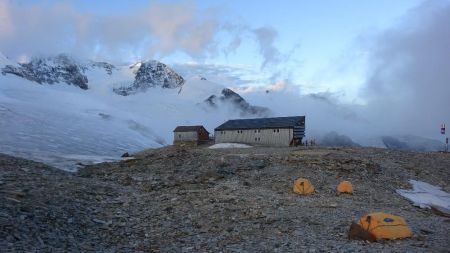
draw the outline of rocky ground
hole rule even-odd
[[[280,148],[257,148],[213,150],[205,148],[168,148],[149,150],[135,155],[136,159],[90,166],[72,174],[34,162],[0,154],[0,252],[237,252],[450,252],[450,218],[438,215],[427,209],[416,208],[394,191],[399,188],[409,188],[408,179],[416,179],[443,187],[446,192],[450,191],[450,155],[439,153],[416,153],[364,148]],[[347,239],[347,232],[352,221],[371,211],[382,211],[405,217],[415,234],[412,239],[378,242],[352,241]],[[292,182],[299,177],[307,177],[316,186],[316,193],[310,196],[302,196],[292,193]],[[337,195],[334,188],[342,180],[351,180],[355,189],[355,195]]]

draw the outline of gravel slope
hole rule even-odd
[[[399,188],[409,189],[408,179],[424,181],[450,191],[450,155],[435,153],[417,153],[365,148],[344,148],[340,149],[318,148],[264,148],[232,149],[182,148],[169,147],[137,153],[134,160],[88,166],[74,175],[45,165],[0,154],[0,252],[44,251],[105,252],[335,252],[450,252],[450,219],[413,206],[394,191]],[[366,213],[374,211],[382,211],[405,217],[415,235],[411,239],[370,243],[362,241],[349,241],[346,236],[350,223]],[[292,193],[292,183],[298,177],[306,177],[313,183],[317,191],[312,196],[300,196]],[[355,195],[337,195],[334,188],[342,180],[351,180],[355,189]]]

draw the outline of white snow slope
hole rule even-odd
[[[235,143],[217,143],[219,144],[215,144],[209,147],[211,149],[219,149],[236,148],[249,148],[253,147],[245,144]]]
[[[410,180],[411,185],[413,186],[413,190],[402,190],[398,189],[396,192],[414,203],[412,204],[421,208],[426,208],[437,207],[440,211],[445,210],[446,213],[450,215],[450,194],[444,191],[439,187],[423,182],[414,180]]]
[[[64,83],[51,85],[35,83],[14,75],[0,75],[0,152],[45,162],[64,169],[74,170],[75,157],[87,161],[117,158],[125,152],[134,152],[139,150],[171,144],[173,129],[178,125],[204,125],[211,133],[216,126],[232,117],[238,117],[238,112],[225,106],[218,109],[208,108],[201,104],[208,96],[219,93],[225,87],[196,77],[188,79],[181,89],[152,88],[146,92],[128,96],[120,96],[112,91],[112,87],[119,87],[126,83],[131,83],[134,76],[132,68],[126,66],[113,71],[113,75],[109,75],[102,69],[95,68],[88,73],[89,89],[85,90]]]

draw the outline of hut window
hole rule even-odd
[[[181,138],[181,134],[177,135],[180,137],[178,138]]]
[[[260,133],[260,130],[258,128],[258,133]]]
[[[254,133],[258,132],[256,131],[258,130],[254,130]]]
[[[274,129],[273,132],[276,132],[276,129]]]
[[[279,129],[277,129],[277,132],[279,132]]]
[[[260,138],[258,136],[258,141],[260,141]]]
[[[257,138],[255,138],[255,141],[257,141]]]

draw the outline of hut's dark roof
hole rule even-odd
[[[276,128],[292,128],[295,126],[304,126],[305,122],[305,116],[295,116],[291,117],[283,117],[267,118],[245,119],[241,119],[229,120],[223,124],[214,129],[217,131],[226,130],[249,129],[253,129]]]
[[[197,126],[177,126],[174,130],[173,132],[195,132],[193,131],[198,132],[201,128],[205,129],[205,131],[209,133],[204,127],[200,125],[195,125]]]

